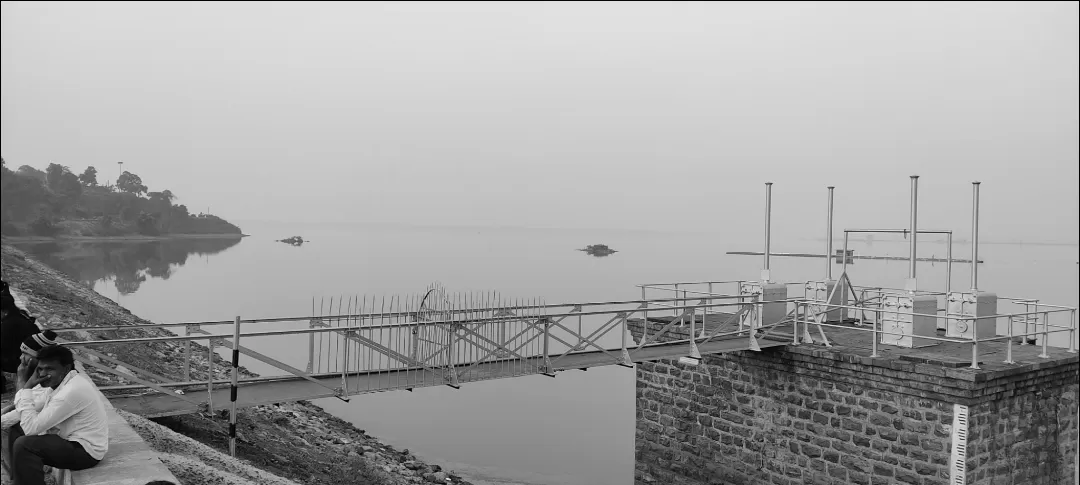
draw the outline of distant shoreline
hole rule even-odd
[[[136,242],[187,239],[230,239],[248,237],[248,234],[171,234],[159,236],[131,235],[119,236],[69,236],[51,237],[29,236],[2,236],[2,242],[10,244],[29,243],[72,242]]]

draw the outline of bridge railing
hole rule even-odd
[[[186,335],[178,335],[65,342],[83,353],[105,361],[110,358],[91,348],[96,346],[165,343],[184,343],[186,357],[191,356],[191,342],[205,342],[208,354],[205,380],[191,378],[191,359],[186,359],[182,378],[169,379],[112,359],[110,363],[123,364],[130,374],[99,363],[94,367],[127,379],[134,384],[101,387],[105,392],[148,388],[170,393],[169,389],[205,386],[208,392],[232,379],[216,378],[224,369],[216,368],[212,354],[218,350],[237,350],[239,354],[286,373],[238,379],[239,383],[268,382],[285,378],[322,379],[335,375],[342,375],[342,385],[327,389],[338,390],[341,397],[362,392],[458,383],[489,378],[479,367],[489,362],[502,366],[501,376],[554,372],[566,357],[583,352],[597,352],[615,363],[630,364],[629,354],[653,346],[730,337],[726,334],[693,333],[694,338],[659,341],[656,335],[645,335],[645,340],[634,347],[625,325],[630,318],[647,318],[649,309],[659,305],[680,309],[685,318],[674,320],[675,325],[698,325],[691,315],[738,311],[755,306],[753,302],[730,301],[740,297],[701,297],[557,304],[548,304],[537,300],[490,307],[446,308],[437,320],[421,318],[416,311],[389,311],[297,317],[138,325],[61,328],[58,332],[105,330],[122,331],[183,327]],[[286,356],[271,356],[267,345],[259,346],[259,340],[288,338]],[[220,331],[213,334],[203,328],[228,325],[238,328],[242,343]],[[405,374],[404,378],[389,380],[387,374]],[[265,329],[267,323],[286,328]],[[362,381],[346,380],[362,375]],[[307,346],[302,343],[303,335],[308,337]]]
[[[948,292],[922,290],[913,292],[903,289],[880,286],[859,286],[851,284],[845,272],[838,281],[837,291],[847,291],[849,298],[839,305],[836,299],[822,300],[808,291],[811,282],[787,283],[789,299],[764,304],[784,304],[787,318],[795,318],[800,342],[814,343],[810,333],[811,326],[820,330],[825,328],[850,329],[865,332],[871,341],[872,355],[877,356],[882,347],[922,347],[931,353],[936,343],[959,343],[971,346],[971,367],[979,368],[980,348],[992,343],[1004,343],[1006,355],[1003,362],[1014,363],[1013,346],[1037,345],[1043,347],[1039,357],[1049,358],[1050,341],[1055,338],[1066,339],[1069,353],[1076,353],[1078,328],[1076,308],[1045,303],[1035,299],[998,296],[997,314],[977,317],[949,314]],[[647,301],[655,295],[674,295],[684,298],[689,297],[738,298],[744,302],[755,299],[739,295],[741,286],[747,281],[727,281],[662,283],[638,285],[642,292],[642,299]],[[906,310],[889,311],[884,303],[888,297],[908,296],[935,296],[938,300],[936,314],[923,314]],[[904,319],[932,320],[935,331],[913,335],[886,328],[886,324]],[[659,303],[652,306],[662,314],[677,311],[669,304]],[[990,326],[994,331],[981,330],[965,333],[957,329],[981,327]],[[830,321],[827,317],[839,310],[842,315],[839,321]],[[821,330],[819,340],[829,346],[827,335]]]

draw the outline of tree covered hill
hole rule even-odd
[[[52,163],[43,171],[24,165],[13,171],[0,158],[0,231],[6,236],[79,236],[100,237],[134,235],[155,236],[173,234],[241,234],[240,228],[218,217],[208,214],[191,214],[184,204],[174,204],[176,197],[170,190],[150,191],[138,175],[124,171],[113,184],[99,185],[97,178],[97,170],[90,165],[78,176],[66,166]]]

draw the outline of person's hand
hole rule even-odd
[[[24,383],[34,376],[36,368],[36,360],[25,356],[20,359],[20,363],[17,370],[17,376],[20,383]]]
[[[36,377],[38,366],[38,359],[29,358],[25,355],[18,362],[18,368],[15,373],[18,378],[18,389],[28,389],[33,388],[33,386],[27,387],[30,380]]]
[[[26,381],[24,389],[32,389],[39,385],[46,380],[37,373],[34,373],[30,379]]]

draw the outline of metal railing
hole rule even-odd
[[[764,303],[785,304],[796,323],[796,333],[801,335],[803,342],[813,341],[809,334],[809,327],[846,329],[866,332],[871,339],[872,357],[880,357],[883,337],[894,337],[893,341],[908,338],[924,342],[951,343],[971,345],[971,368],[979,369],[979,346],[995,342],[1005,342],[1005,363],[1014,364],[1013,346],[1041,345],[1040,358],[1049,358],[1049,343],[1051,335],[1068,334],[1068,353],[1076,353],[1077,319],[1077,308],[1043,303],[1033,299],[1005,297],[997,297],[999,304],[1018,306],[1017,311],[998,312],[994,315],[980,315],[976,316],[949,314],[946,300],[948,293],[932,291],[913,291],[884,287],[867,287],[852,285],[845,272],[835,284],[839,291],[850,291],[855,304],[837,304],[831,297],[827,300],[812,298],[807,289],[814,282],[780,283],[790,288],[788,298]],[[732,285],[738,288],[748,281],[717,281],[705,282],[655,283],[640,285],[643,301],[649,297],[649,291],[688,297],[734,297],[719,289]],[[884,328],[884,323],[901,315],[905,318],[934,320],[936,329],[948,329],[951,321],[954,328],[958,322],[971,329],[971,337],[955,337],[897,332]],[[939,298],[935,315],[883,308],[882,301],[887,297],[931,296]],[[856,315],[853,322],[837,321],[831,322],[822,317],[839,309],[844,315]],[[979,337],[975,327],[989,324],[994,326],[993,335]],[[998,321],[1005,321],[1004,335],[997,331]],[[790,291],[793,286],[803,288],[802,293]],[[828,339],[822,335],[822,340],[829,346]]]

